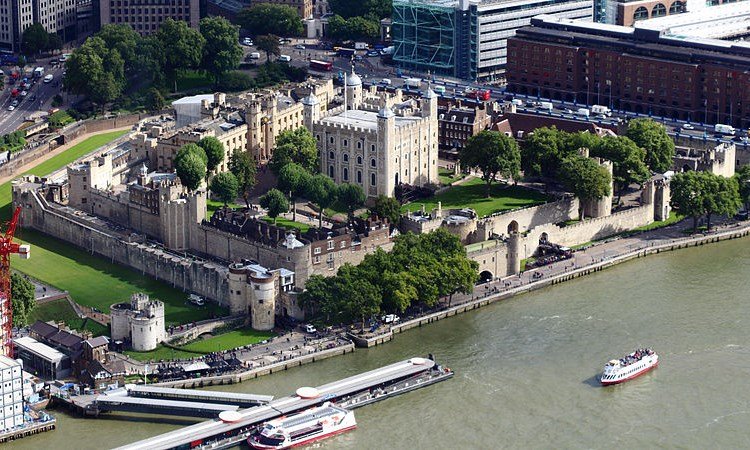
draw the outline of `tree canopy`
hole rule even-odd
[[[300,300],[305,309],[321,312],[326,323],[345,323],[361,320],[363,328],[367,319],[381,312],[405,312],[409,307],[420,306],[433,307],[442,296],[450,298],[457,292],[470,293],[478,278],[478,264],[467,257],[459,238],[441,228],[431,233],[416,235],[410,233],[398,236],[392,252],[388,253],[380,249],[366,256],[358,266],[343,265],[334,277],[325,277],[314,275],[308,280]]]
[[[236,21],[242,28],[246,30],[254,36],[268,35],[272,35],[287,37],[292,37],[301,35],[303,31],[303,26],[302,21],[297,13],[296,9],[289,6],[263,3],[244,9],[237,14]]]
[[[206,176],[207,171],[206,167],[207,161],[207,157],[202,148],[195,144],[185,144],[177,153],[174,160],[175,170],[182,184],[187,187],[189,191],[195,191],[200,187],[201,183]]]
[[[28,55],[34,55],[44,50],[46,50],[49,42],[49,36],[44,26],[37,22],[35,22],[24,30],[21,37],[21,45],[24,52]]]
[[[485,130],[476,135],[469,138],[465,147],[460,150],[459,160],[463,166],[477,169],[482,172],[482,178],[486,184],[486,195],[489,199],[491,193],[491,185],[498,175],[507,178],[518,179],[521,165],[521,158],[518,146],[514,139],[498,132]]]
[[[199,31],[190,28],[186,22],[182,21],[176,21],[168,17],[161,25],[156,35],[164,50],[164,65],[163,69],[172,80],[176,79],[177,71],[183,69],[194,69],[199,67],[203,57],[204,48],[206,41]]]
[[[353,17],[346,19],[338,15],[329,18],[327,30],[327,36],[338,41],[360,41],[373,42],[378,40],[380,35],[380,26],[379,21],[363,17]]]
[[[608,136],[601,139],[591,149],[590,155],[602,158],[613,162],[613,180],[615,184],[616,191],[620,192],[626,187],[632,183],[642,183],[648,179],[651,174],[645,163],[646,152],[635,144],[632,140],[624,136],[618,136],[616,137]]]
[[[361,1],[341,0],[328,0],[328,6],[331,11],[345,18],[349,18],[357,16],[364,16],[376,20],[391,17],[392,11],[392,0],[365,0]]]
[[[735,175],[737,179],[740,196],[741,200],[744,205],[745,210],[748,210],[748,205],[750,205],[750,164],[745,164],[737,170]]]
[[[13,314],[13,318],[12,323],[14,327],[22,327],[29,325],[29,317],[36,305],[35,296],[35,290],[34,285],[20,274],[12,271],[11,276],[11,291]]]
[[[238,28],[223,17],[216,16],[214,17],[206,17],[200,20],[200,32],[205,40],[203,51],[201,66],[207,71],[213,75],[215,83],[218,84],[222,76],[231,70],[236,69],[239,65],[243,55],[243,51],[239,44],[239,32]]]
[[[273,188],[267,192],[267,193],[260,197],[259,202],[260,206],[266,209],[269,217],[273,218],[274,224],[276,223],[276,219],[280,214],[288,212],[289,208],[289,203],[285,195],[280,190]]]
[[[149,111],[154,112],[159,111],[163,109],[165,105],[165,100],[160,91],[153,87],[148,90],[146,100],[146,107]]]
[[[211,179],[210,188],[211,192],[221,200],[225,206],[229,203],[234,201],[237,197],[239,188],[238,181],[234,174],[230,172],[223,172],[216,175]]]
[[[711,217],[714,214],[729,216],[735,215],[742,203],[740,195],[738,177],[727,178],[707,172],[688,171],[683,173],[676,174],[670,182],[672,206],[680,212],[693,218],[693,232],[697,231],[698,219],[704,215],[707,220],[707,228],[710,229]]]
[[[66,89],[73,94],[86,95],[94,102],[102,106],[117,99],[122,93],[125,86],[125,62],[117,49],[109,47],[103,39],[95,36],[88,39],[81,47],[74,51],[66,62],[66,72],[63,82]]]
[[[338,186],[338,198],[347,208],[348,221],[352,221],[354,210],[363,205],[366,199],[366,196],[362,187],[356,184],[344,183]]]
[[[563,184],[580,199],[579,213],[580,219],[584,219],[583,206],[584,201],[599,199],[609,195],[610,193],[611,177],[607,169],[599,165],[597,162],[590,158],[574,155],[563,160],[560,170]]]
[[[377,197],[373,206],[370,210],[370,213],[380,218],[387,218],[391,225],[397,227],[401,218],[401,205],[396,198],[381,195]]]
[[[214,171],[223,162],[225,155],[225,150],[224,146],[219,139],[213,136],[207,136],[200,140],[197,145],[203,149],[207,157],[206,164],[207,170],[209,173]]]
[[[255,44],[257,49],[266,53],[266,57],[267,57],[265,65],[269,67],[271,60],[271,55],[277,56],[281,55],[280,50],[279,37],[273,34],[267,34],[265,35],[257,36],[255,40]]]
[[[673,140],[667,135],[665,126],[647,118],[631,119],[628,125],[626,135],[629,138],[646,151],[646,165],[653,171],[657,173],[664,173],[672,167],[675,150],[675,146]]]
[[[238,188],[249,209],[249,201],[249,196],[256,182],[256,165],[254,160],[246,151],[238,149],[234,151],[230,157],[229,164],[229,170],[236,176],[238,183]]]
[[[310,173],[297,163],[291,162],[281,168],[277,177],[277,187],[283,192],[289,195],[293,203],[293,220],[296,220],[296,198],[304,195],[305,188],[311,177]]]
[[[526,176],[539,176],[547,178],[557,178],[563,160],[578,153],[579,149],[584,148],[592,149],[597,146],[600,140],[598,136],[588,132],[569,133],[558,129],[554,126],[537,128],[525,138],[521,154],[521,165]]]
[[[268,164],[270,170],[278,176],[280,169],[291,162],[297,163],[310,173],[317,173],[319,170],[319,165],[317,145],[316,141],[310,131],[303,127],[293,130],[282,131],[276,139],[276,145],[271,159]]]
[[[305,187],[305,197],[319,207],[319,228],[322,228],[322,221],[324,209],[329,207],[336,201],[339,190],[331,178],[322,174],[318,174],[311,177]]]

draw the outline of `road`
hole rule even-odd
[[[0,93],[0,135],[15,131],[30,114],[40,111],[46,111],[51,107],[52,97],[61,92],[62,86],[61,82],[63,69],[61,63],[53,67],[50,62],[60,57],[44,58],[28,64],[27,67],[44,67],[45,75],[52,74],[54,78],[51,83],[45,83],[40,79],[30,79],[31,87],[27,89],[27,98],[17,97],[19,104],[13,111],[7,110],[13,101],[11,93],[14,88],[20,90],[20,80],[12,85],[8,83],[8,75],[12,68],[3,68],[5,74],[5,87]],[[31,97],[35,97],[35,101],[30,101]]]

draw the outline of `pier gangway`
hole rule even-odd
[[[236,411],[241,408],[237,405],[183,401],[167,400],[121,396],[111,396],[99,395],[87,408],[87,414],[96,415],[103,412],[111,412],[115,411],[140,413],[212,418],[224,411]]]
[[[218,419],[207,421],[120,447],[118,450],[153,450],[179,448],[193,448],[205,446],[207,448],[222,448],[239,443],[260,424],[271,419],[310,408],[326,401],[343,401],[375,392],[384,392],[383,396],[371,395],[376,401],[436,383],[454,376],[449,369],[438,366],[433,360],[424,358],[413,358],[320,386],[314,389],[318,394],[313,398],[305,398],[295,395],[279,398],[265,405],[241,410],[236,420],[225,422]],[[372,402],[354,402],[347,407],[353,408]],[[402,389],[388,391],[388,387],[401,384]]]
[[[170,388],[152,385],[126,385],[129,397],[182,401],[192,401],[206,403],[215,403],[229,405],[236,405],[245,408],[267,404],[272,401],[274,397],[269,395],[263,395],[239,393],[190,389]]]

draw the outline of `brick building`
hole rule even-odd
[[[464,147],[469,138],[490,127],[492,122],[492,116],[487,110],[488,104],[484,102],[461,101],[445,100],[441,98],[438,103],[438,127],[439,157],[457,160],[459,150]]]
[[[649,28],[636,26],[632,28],[592,23],[575,22],[550,16],[540,16],[532,20],[532,26],[518,30],[516,37],[509,39],[508,91],[586,104],[601,104],[622,110],[683,120],[730,124],[736,127],[747,128],[750,123],[750,44],[675,36]]]

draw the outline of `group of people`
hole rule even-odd
[[[620,365],[626,366],[639,361],[644,357],[653,354],[653,350],[646,348],[642,348],[644,349],[639,349],[623,358],[620,359]]]

